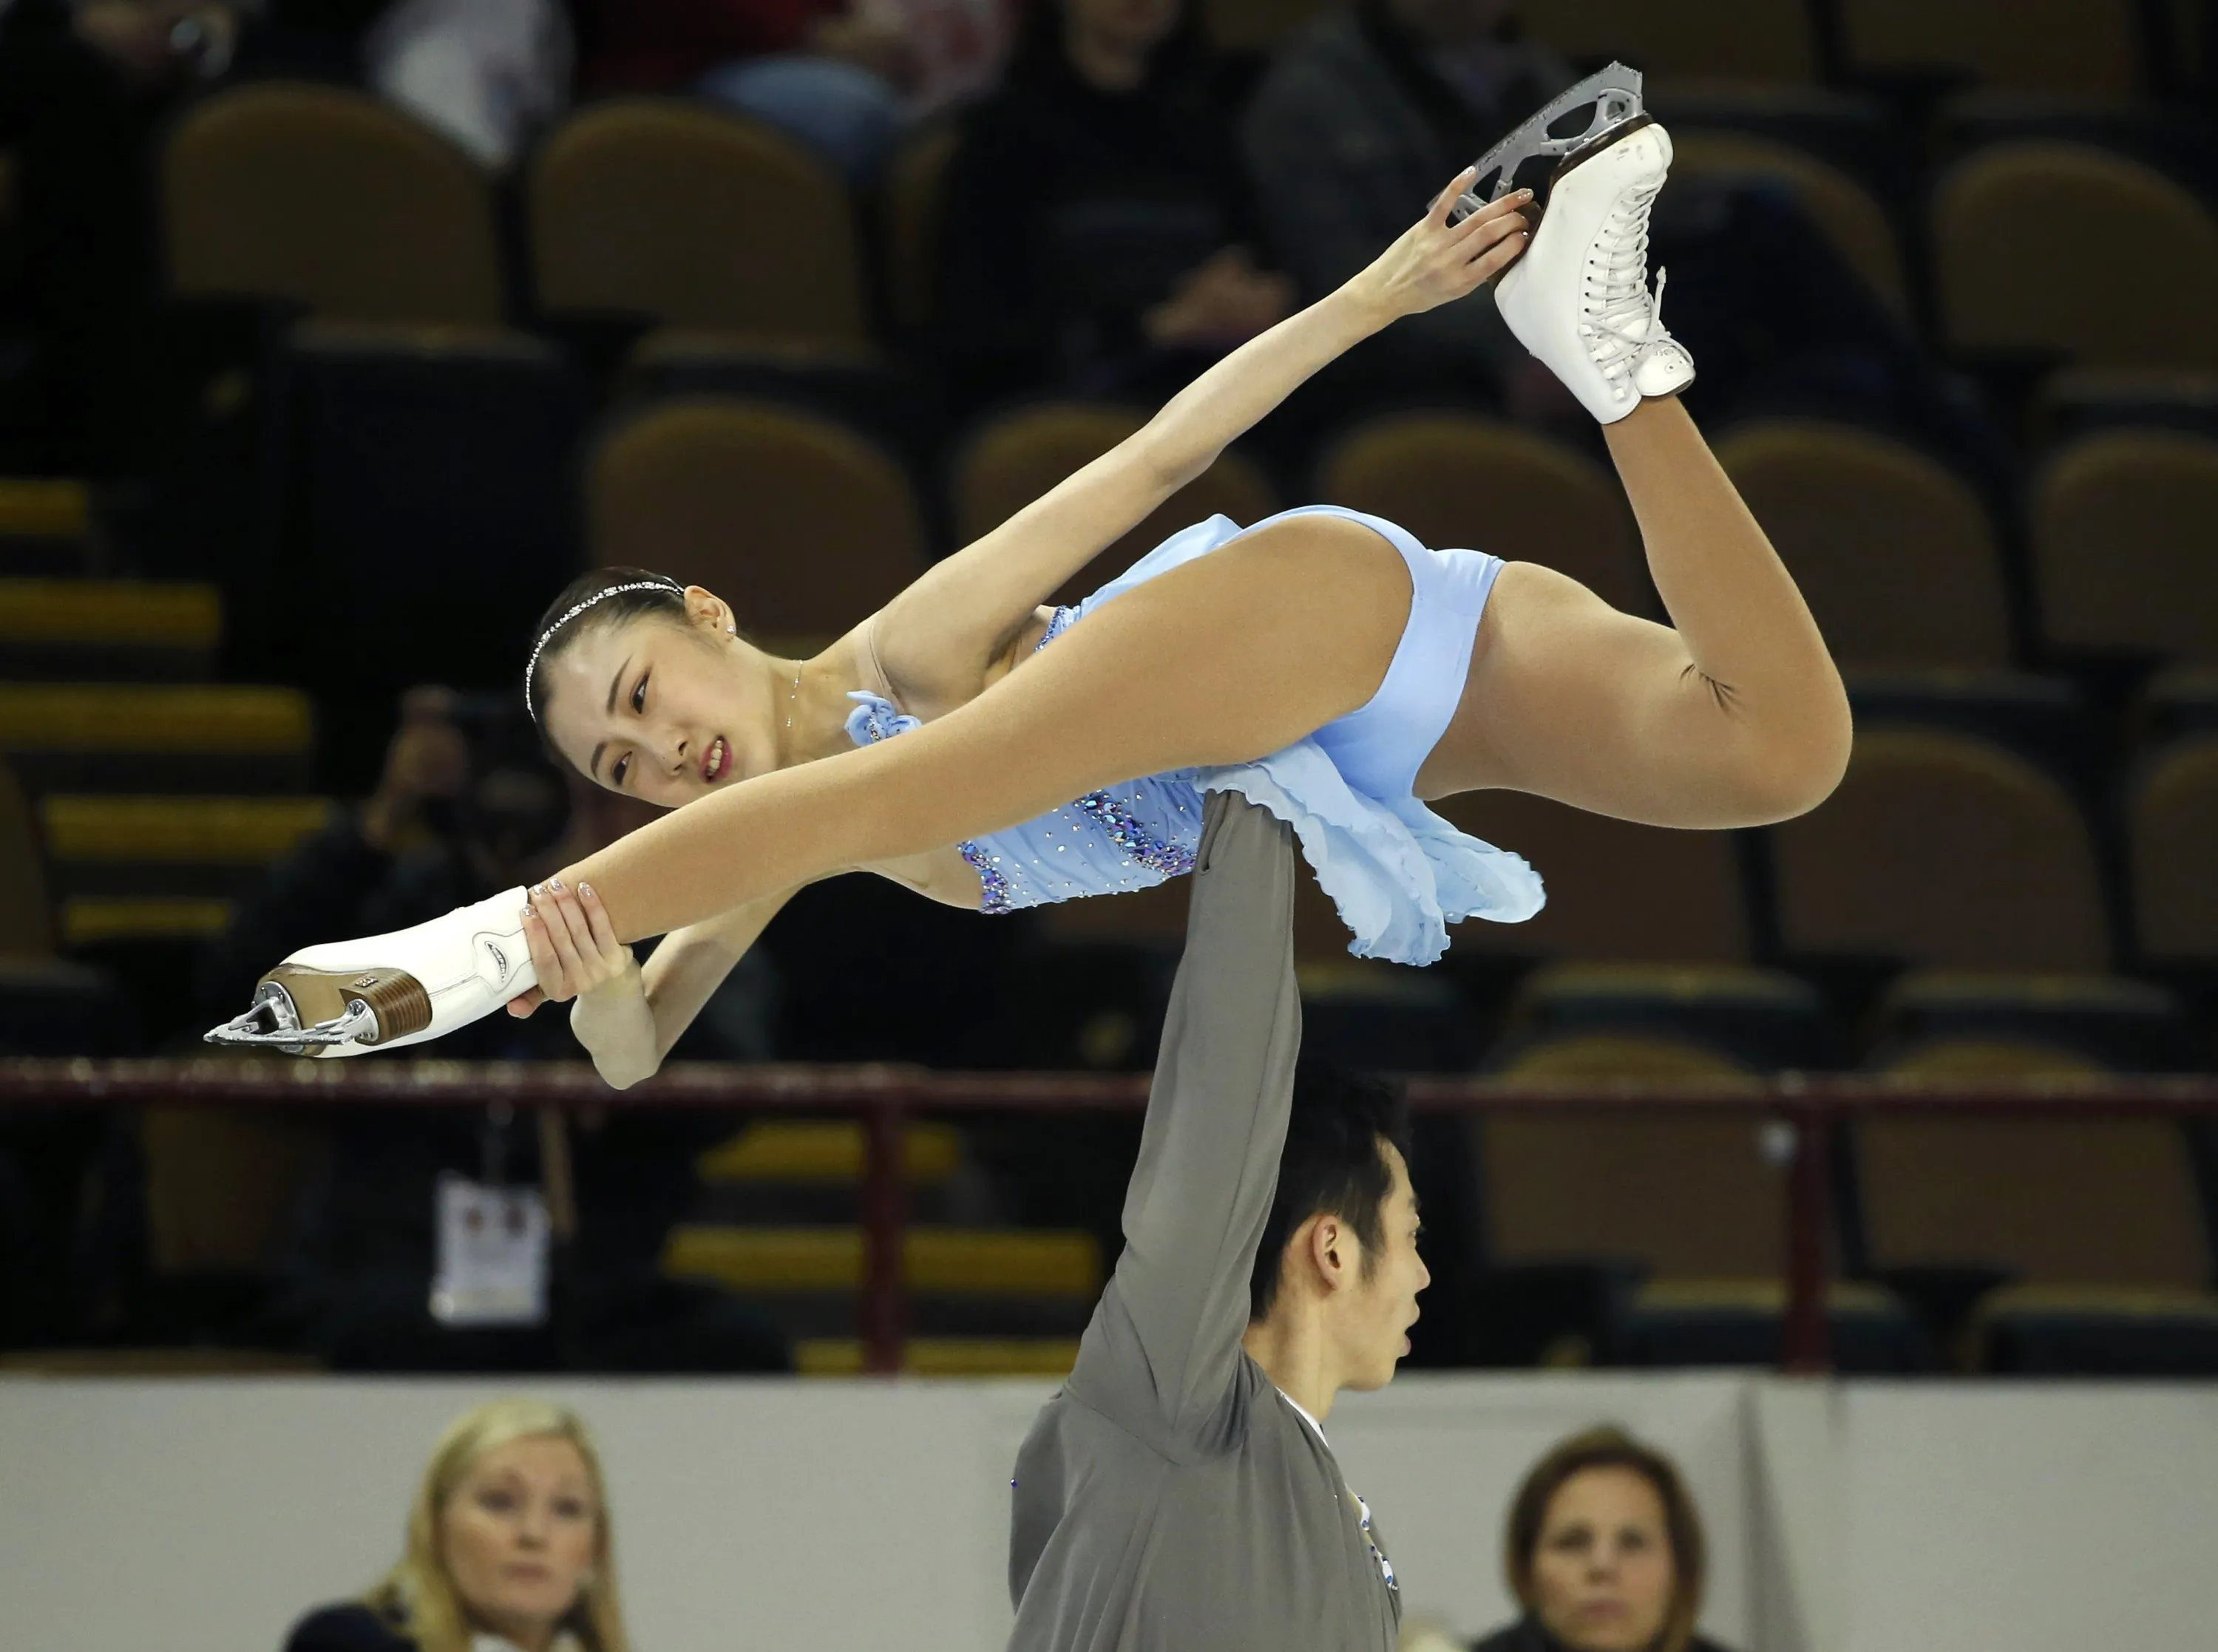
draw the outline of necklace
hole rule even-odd
[[[785,728],[790,731],[793,726],[793,709],[797,698],[797,692],[802,673],[801,670],[798,666],[793,678],[792,686],[789,699],[789,708],[785,721]]]

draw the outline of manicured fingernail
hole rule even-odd
[[[581,882],[579,887],[579,893],[581,896],[592,897],[596,894],[591,883]]]
[[[1533,198],[1533,191],[1528,188],[1519,190],[1519,199],[1529,201]]]
[[[547,886],[549,892],[559,894],[563,892],[564,887],[560,878],[549,880]]]
[[[535,921],[536,918],[536,909],[527,904],[522,910],[522,920],[526,923]]]

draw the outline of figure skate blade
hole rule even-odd
[[[1453,224],[1519,188],[1532,188],[1535,199],[1521,211],[1537,231],[1552,183],[1594,151],[1647,121],[1643,98],[1643,74],[1621,63],[1615,62],[1560,94],[1490,150],[1477,164],[1477,175],[1470,189],[1450,208],[1449,221]]]

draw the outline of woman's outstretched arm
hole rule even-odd
[[[935,683],[976,676],[978,662],[998,654],[1063,581],[1212,464],[1220,454],[1323,367],[1395,320],[1469,295],[1516,257],[1528,240],[1517,209],[1528,196],[1521,191],[1451,226],[1445,214],[1470,181],[1468,173],[1452,182],[1419,221],[1344,286],[1225,356],[1162,408],[1142,430],[964,549],[939,563],[889,604],[877,621],[877,645],[881,662],[895,679],[927,696]]]

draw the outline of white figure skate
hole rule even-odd
[[[485,1016],[536,984],[521,919],[528,893],[521,887],[410,929],[373,937],[311,947],[291,956],[262,978],[249,1011],[204,1035],[209,1043],[320,1057],[348,1056],[427,1041]]]
[[[1482,159],[1472,190],[1459,201],[1453,217],[1521,187],[1533,187],[1536,198],[1524,213],[1536,226],[1526,253],[1495,282],[1495,301],[1511,330],[1529,352],[1555,372],[1589,411],[1605,424],[1627,417],[1645,397],[1676,394],[1694,381],[1693,359],[1660,323],[1661,279],[1652,296],[1647,284],[1648,223],[1651,207],[1668,175],[1673,149],[1668,133],[1642,109],[1640,75],[1616,64],[1553,101]],[[1544,178],[1520,177],[1535,160],[1550,164]]]

